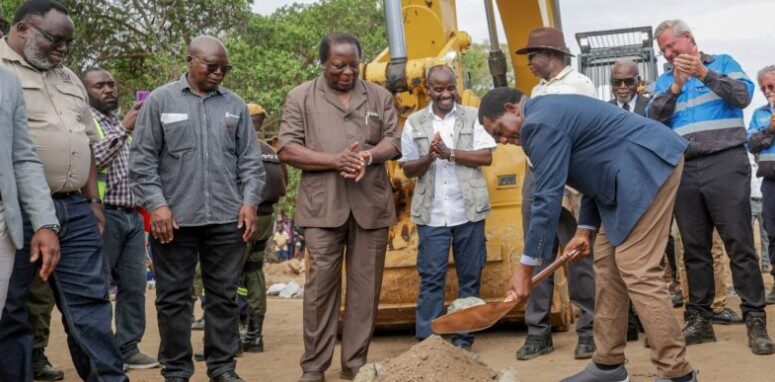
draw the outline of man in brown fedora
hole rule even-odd
[[[565,42],[562,32],[554,28],[544,27],[531,30],[526,47],[517,50],[516,54],[526,54],[531,71],[540,78],[540,82],[532,89],[531,98],[551,94],[577,94],[596,98],[596,90],[591,80],[587,77],[573,70],[570,65],[566,65],[567,57],[572,56]],[[568,265],[569,292],[571,300],[581,311],[581,315],[576,322],[578,341],[574,354],[575,359],[588,359],[595,353],[595,345],[593,339],[593,318],[595,298],[595,285],[592,255]],[[549,317],[555,280],[551,277],[535,287],[527,303],[525,320],[528,327],[528,335],[524,344],[517,352],[516,357],[522,361],[553,352],[553,347]],[[563,210],[558,226],[555,244],[564,247],[575,233],[582,194],[570,187],[566,187],[563,203]],[[528,232],[532,204],[535,186],[532,169],[528,166],[523,186],[523,207],[522,214],[524,233]],[[525,263],[534,267],[534,273],[540,272],[549,262],[543,264]]]

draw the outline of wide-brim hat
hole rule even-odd
[[[524,47],[516,51],[516,54],[526,54],[532,51],[541,50],[550,50],[562,53],[566,55],[573,56],[570,52],[565,42],[563,33],[557,29],[549,27],[542,27],[531,30],[529,34],[527,46]]]

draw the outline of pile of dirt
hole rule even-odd
[[[286,284],[292,281],[294,281],[303,286],[305,283],[305,271],[304,262],[296,259],[291,259],[283,262],[275,263],[264,262],[264,267],[265,281],[267,286],[280,283]]]
[[[397,382],[422,381],[427,382],[458,381],[496,381],[499,374],[477,359],[469,352],[456,347],[438,336],[434,335],[415,345],[406,352],[397,357],[385,362],[377,372],[377,382]]]

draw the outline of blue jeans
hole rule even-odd
[[[479,297],[481,274],[486,258],[486,248],[484,232],[485,222],[483,221],[471,222],[452,227],[435,227],[424,225],[418,225],[419,247],[417,262],[417,269],[421,279],[416,311],[416,338],[421,340],[431,336],[431,321],[444,314],[444,298],[445,284],[450,246],[452,246],[454,260],[458,282],[458,298]],[[457,346],[473,344],[474,339],[472,335],[466,334],[458,334],[452,337],[452,343]]]
[[[111,331],[111,307],[108,297],[108,284],[102,273],[103,261],[101,253],[101,240],[94,215],[81,195],[73,195],[54,199],[56,214],[61,225],[59,237],[61,252],[60,262],[49,279],[68,337],[68,345],[73,362],[81,379],[88,382],[117,381],[128,381],[122,369],[123,365]],[[0,381],[33,381],[31,360],[33,344],[33,333],[28,321],[25,301],[31,284],[41,263],[29,263],[30,252],[29,241],[33,233],[29,219],[24,218],[25,248],[17,252],[7,300],[0,323]]]
[[[139,351],[138,344],[141,340],[144,333],[146,323],[145,314],[145,293],[147,280],[145,254],[145,237],[142,217],[137,211],[117,209],[105,206],[106,229],[103,235],[104,274],[107,280],[113,280],[117,285],[117,293],[115,303],[115,324],[116,328],[115,341],[124,360],[134,355]]]

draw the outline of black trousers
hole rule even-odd
[[[754,247],[753,231],[751,221],[750,190],[751,171],[746,150],[741,146],[704,156],[686,160],[676,199],[675,210],[676,219],[685,249],[684,258],[689,288],[689,302],[686,310],[699,312],[707,317],[711,315],[715,289],[711,251],[713,227],[717,229],[729,256],[733,282],[736,293],[741,297],[741,308],[744,315],[753,312],[764,312],[765,300],[763,281]]]
[[[242,230],[238,230],[235,223],[190,227],[182,227],[174,233],[174,241],[165,245],[151,238],[151,247],[153,251],[157,292],[156,305],[160,337],[159,360],[163,367],[161,374],[166,378],[175,377],[189,378],[194,372],[191,342],[191,328],[193,303],[191,299],[191,290],[194,279],[197,257],[201,265],[202,278],[206,295],[204,349],[208,376],[213,377],[235,369],[234,357],[239,346],[238,319],[239,315],[236,300],[236,291],[241,272],[246,244],[242,239]]]

